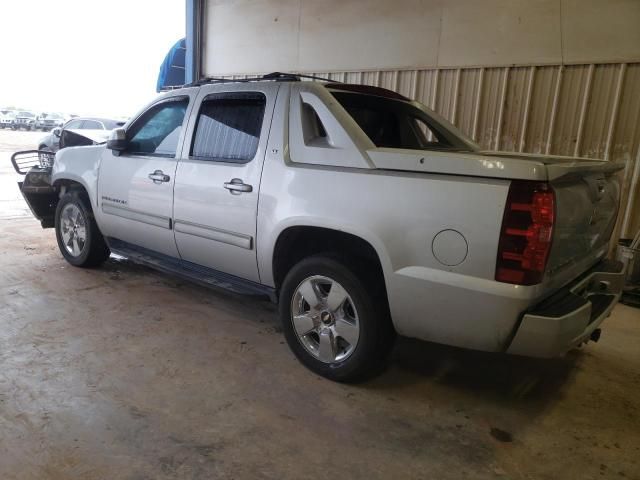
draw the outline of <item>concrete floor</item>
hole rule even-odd
[[[67,265],[57,250],[53,233],[16,211],[0,219],[0,479],[244,479],[248,478],[305,479],[503,478],[524,479],[593,478],[640,478],[640,311],[619,305],[605,325],[601,341],[554,361],[539,361],[466,351],[407,340],[399,340],[387,371],[380,377],[355,387],[332,383],[310,373],[296,361],[284,342],[273,306],[266,302],[201,288],[114,258],[98,270],[82,270]]]

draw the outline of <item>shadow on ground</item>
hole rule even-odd
[[[358,385],[364,389],[391,390],[427,381],[494,399],[508,399],[526,402],[544,403],[546,399],[551,400],[571,378],[577,369],[582,352],[578,350],[571,352],[563,358],[551,359],[537,359],[468,350],[399,336],[388,361],[388,367],[377,376]],[[196,301],[208,303],[211,298],[224,302],[227,308],[240,315],[248,313],[247,320],[252,320],[251,312],[259,307],[267,316],[261,316],[261,324],[266,319],[277,332],[282,330],[275,305],[261,297],[251,297],[239,295],[216,288],[206,288],[118,257],[113,257],[100,268],[110,273],[112,279],[134,275],[154,276],[161,285],[180,290],[185,295]]]
[[[406,383],[413,383],[422,378],[427,378],[440,384],[484,394],[519,399],[542,399],[557,392],[571,377],[582,354],[580,350],[572,352],[563,358],[551,359],[538,359],[513,356],[500,353],[492,353],[473,351],[406,338],[399,337],[391,357],[391,361],[396,370],[393,375],[385,375],[373,383],[377,388],[393,388]]]

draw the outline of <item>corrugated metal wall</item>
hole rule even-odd
[[[614,63],[606,64],[522,66],[514,67],[493,67],[352,72],[317,72],[313,74],[340,81],[380,86],[397,91],[430,107],[451,121],[480,144],[484,149],[587,157],[625,162],[627,167],[623,175],[623,196],[618,231],[621,236],[632,236],[640,227],[640,184],[636,179],[635,191],[630,196],[631,184],[640,174],[640,63]]]

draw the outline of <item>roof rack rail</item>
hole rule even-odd
[[[307,79],[323,81],[335,83],[342,83],[342,82],[328,78],[312,75],[295,73],[291,73],[274,72],[262,76],[263,79],[272,79],[279,80],[281,79],[287,81],[291,79],[295,81],[299,81],[302,79]]]
[[[300,81],[300,77],[296,74],[277,72],[272,72],[257,78],[259,78],[262,80],[288,81]]]
[[[323,77],[311,75],[291,73],[273,72],[261,76],[257,76],[238,79],[215,77],[207,77],[183,86],[186,87],[191,87],[209,84],[236,83],[244,83],[262,81],[300,81],[303,79],[307,79],[323,81],[335,83],[343,83],[338,81]]]

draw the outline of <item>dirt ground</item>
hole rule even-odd
[[[0,480],[91,479],[415,479],[640,479],[640,311],[619,305],[604,326],[602,339],[555,361],[542,361],[472,352],[405,339],[398,341],[387,370],[377,379],[355,386],[335,384],[311,374],[295,360],[285,344],[273,305],[251,298],[201,288],[122,260],[111,259],[101,268],[86,271],[69,266],[58,253],[53,230],[44,230],[24,211],[4,152],[0,165]],[[0,148],[30,143],[38,135],[0,131]]]

